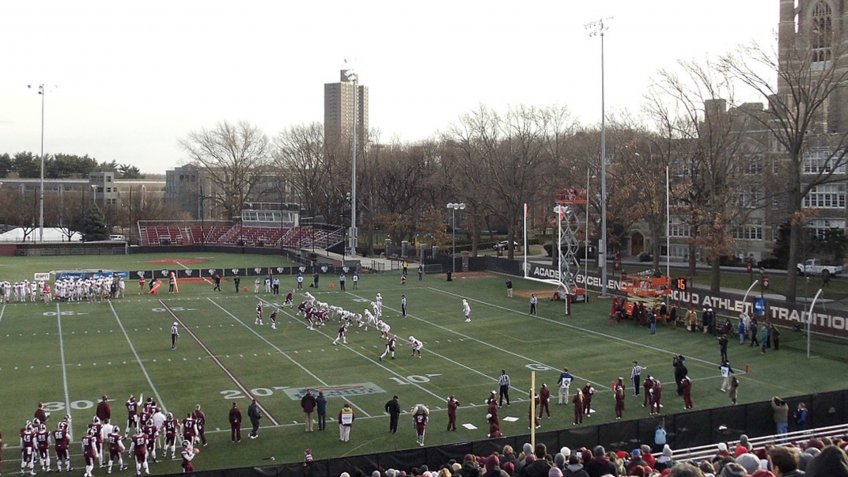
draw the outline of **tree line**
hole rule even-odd
[[[500,112],[483,105],[464,115],[431,139],[410,143],[382,140],[379,130],[370,130],[368,146],[357,151],[358,211],[367,249],[386,239],[446,243],[447,202],[465,202],[457,224],[470,243],[473,255],[492,231],[501,228],[509,240],[509,258],[515,254],[511,244],[522,236],[524,204],[529,204],[531,234],[544,237],[554,233],[553,198],[561,188],[588,188],[589,223],[584,232],[594,244],[599,234],[600,209],[605,205],[608,213],[608,251],[623,247],[634,224],[644,223],[648,230],[656,269],[665,233],[671,233],[688,245],[690,275],[698,258],[711,262],[710,283],[713,292],[720,288],[722,257],[733,254],[737,240],[769,240],[763,230],[784,223],[789,238],[781,246],[789,276],[786,297],[795,301],[796,271],[809,221],[823,212],[804,201],[819,186],[845,182],[847,127],[835,128],[830,116],[838,89],[848,83],[848,69],[814,63],[808,44],[799,40],[776,51],[749,45],[711,61],[683,61],[657,72],[638,116],[619,114],[608,117],[606,170],[608,187],[606,197],[600,195],[599,127],[581,125],[564,106],[519,106]],[[216,199],[233,216],[252,198],[289,182],[301,199],[303,214],[342,224],[350,210],[351,150],[347,144],[325,144],[321,123],[294,125],[269,138],[253,124],[223,122],[212,128],[190,133],[180,142],[190,161],[206,169],[223,195]],[[673,230],[666,230],[666,178],[668,174]],[[737,91],[743,89],[754,102],[745,102]],[[277,187],[263,178],[276,177]]]
[[[44,168],[45,178],[55,179],[68,178],[87,178],[90,172],[106,172],[111,171],[116,173],[116,178],[123,179],[141,179],[145,177],[138,167],[128,164],[119,164],[116,160],[99,162],[87,155],[82,156],[71,154],[60,153],[56,154],[45,155]],[[28,151],[22,151],[14,154],[4,153],[0,156],[0,178],[8,177],[12,174],[19,178],[41,178],[41,161],[38,155]]]

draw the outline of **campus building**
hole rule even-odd
[[[368,88],[355,80],[355,75],[349,70],[340,70],[340,81],[336,83],[325,83],[324,88],[324,124],[325,146],[330,150],[349,150],[354,127],[357,135],[357,150],[364,150],[366,145],[369,124],[368,115]]]
[[[746,213],[737,214],[741,219],[732,226],[733,249],[728,253],[740,259],[751,258],[756,261],[770,257],[782,225],[788,221],[791,208],[785,192],[786,174],[801,175],[802,189],[823,174],[832,174],[826,183],[814,187],[802,198],[805,226],[815,235],[822,238],[829,229],[848,229],[848,210],[846,200],[848,181],[845,153],[837,144],[846,144],[845,137],[848,133],[848,84],[836,87],[829,95],[819,114],[808,127],[809,133],[802,155],[803,159],[799,172],[785,166],[788,159],[785,148],[760,121],[775,121],[764,103],[749,103],[730,108],[723,99],[710,100],[704,105],[705,114],[720,115],[726,120],[739,125],[739,142],[734,148],[735,171],[739,185],[734,205]],[[824,74],[832,73],[837,78],[848,77],[848,6],[843,2],[832,0],[778,0],[780,12],[778,30],[778,61],[781,67],[796,68],[790,74],[788,69],[777,75],[777,97],[792,96],[787,78],[807,75],[806,83],[813,83]],[[692,231],[685,217],[676,212],[672,203],[668,230],[670,251],[662,244],[662,256],[670,256],[673,261],[683,261],[689,257]],[[633,257],[652,249],[646,227],[642,224],[631,230],[628,251]],[[686,170],[676,170],[672,160],[671,183],[685,176]],[[706,260],[706,249],[696,249],[696,256],[699,261]],[[802,260],[807,252],[802,250]]]

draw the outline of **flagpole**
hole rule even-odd
[[[528,211],[528,207],[527,203],[524,203],[524,215],[523,219],[524,239],[524,256],[523,269],[524,277],[527,278],[528,272],[527,263],[528,265],[528,259],[527,255],[528,249],[528,238],[527,227]]]

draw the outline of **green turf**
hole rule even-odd
[[[0,257],[0,279],[11,282],[33,278],[33,273],[66,270],[89,269],[106,269],[130,271],[159,269],[163,267],[214,268],[233,267],[244,268],[276,266],[290,266],[295,264],[286,257],[275,255],[261,255],[232,253],[191,252],[187,253],[169,253],[87,256],[44,256],[22,257]]]
[[[696,409],[729,405],[727,395],[719,391],[719,349],[715,338],[662,326],[655,336],[629,322],[608,326],[609,301],[595,299],[589,304],[575,304],[573,317],[563,317],[561,304],[541,300],[538,318],[527,316],[527,292],[538,291],[547,298],[550,286],[516,279],[516,297],[505,297],[504,276],[464,273],[450,283],[435,275],[420,283],[415,274],[401,286],[398,273],[364,274],[358,290],[329,289],[330,277],[322,278],[318,299],[359,311],[380,291],[384,297],[386,318],[401,340],[397,360],[377,360],[385,345],[376,330],[353,329],[345,346],[332,346],[336,324],[310,332],[290,308],[283,309],[277,331],[265,326],[253,326],[254,308],[260,299],[276,304],[281,300],[270,295],[236,294],[227,285],[224,292],[213,292],[208,284],[183,283],[180,295],[138,296],[133,286],[124,300],[90,304],[8,304],[0,311],[0,397],[3,406],[0,427],[8,445],[16,446],[18,430],[40,400],[52,410],[51,429],[71,404],[76,439],[93,415],[93,405],[103,393],[112,397],[113,415],[125,419],[123,403],[130,393],[153,396],[180,418],[200,403],[207,413],[210,444],[195,461],[198,469],[264,465],[272,455],[277,463],[299,461],[306,447],[312,448],[316,459],[415,447],[415,437],[409,415],[402,416],[398,435],[390,435],[383,405],[396,393],[405,411],[422,402],[432,410],[426,443],[432,445],[486,438],[483,401],[504,368],[513,380],[512,405],[501,411],[502,430],[507,436],[526,433],[530,368],[538,369],[536,381],[554,387],[559,368],[568,366],[580,385],[591,380],[599,391],[593,403],[597,411],[586,425],[613,420],[613,402],[608,384],[618,376],[627,377],[634,358],[665,383],[665,413],[682,412],[682,402],[673,392],[672,354],[687,355]],[[784,350],[765,354],[732,341],[728,354],[737,371],[749,366],[750,374],[741,378],[740,402],[748,402],[841,388],[842,383],[831,378],[848,372],[847,362],[818,357],[808,366],[800,351]],[[304,433],[299,402],[287,397],[285,389],[355,384],[371,382],[385,392],[349,397],[357,414],[350,443],[340,444],[335,421],[324,432]],[[233,396],[245,412],[248,404],[240,385],[256,395],[271,415],[264,420],[260,439],[230,444],[226,418]],[[447,433],[444,399],[454,393],[461,402],[457,422],[474,424],[479,429]],[[171,352],[169,329],[176,316],[208,349],[215,359],[184,330],[177,349]],[[571,409],[552,405],[553,419],[543,421],[543,430],[571,426]],[[404,340],[411,334],[425,342],[423,359],[412,358]],[[645,417],[648,413],[628,394],[625,418]],[[177,460],[150,466],[153,473],[179,472]],[[411,316],[400,319],[398,310],[401,293],[408,295]],[[17,448],[6,450],[5,472],[16,470]],[[471,301],[473,322],[463,323],[461,297]],[[334,418],[343,404],[343,398],[329,399],[329,416]],[[283,277],[282,289],[294,287],[294,278]],[[79,444],[74,443],[75,467],[80,468]],[[506,415],[519,418],[518,422],[504,422]],[[150,260],[151,256],[129,256],[136,260]],[[220,368],[218,360],[239,384]]]

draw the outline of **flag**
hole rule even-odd
[[[526,219],[528,216],[528,207],[527,203],[524,203],[523,207],[524,211],[524,218]]]

